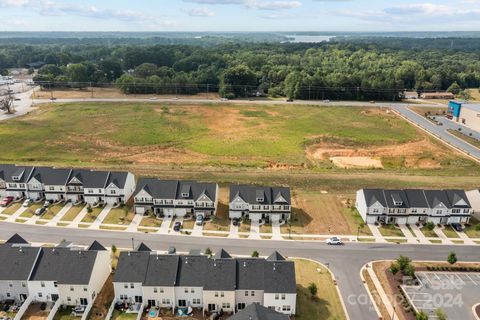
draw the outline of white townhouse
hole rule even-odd
[[[11,175],[15,169],[15,165],[5,164],[0,164],[0,197],[4,198],[7,194],[7,177],[11,176]]]
[[[196,254],[180,255],[162,255],[149,251],[147,247],[143,245],[141,251],[121,252],[113,281],[116,301],[130,304],[171,309],[191,307],[210,313],[222,310],[233,313],[246,308],[253,303],[257,303],[275,310],[281,313],[290,315],[296,313],[296,287],[294,262],[288,261],[276,251],[268,259],[254,258],[241,258],[235,259],[223,250],[211,257]],[[133,310],[141,310],[138,306]]]
[[[475,190],[466,191],[466,194],[469,201],[471,205],[473,213],[472,211],[472,213],[478,221],[479,219],[480,221],[480,190],[478,189],[473,189]]]
[[[254,221],[258,221],[262,220],[267,222],[280,221],[285,221],[291,218],[291,201],[290,188],[286,187],[264,187],[249,185],[230,185],[230,191],[229,214],[230,219],[246,217]]]
[[[0,272],[0,301],[9,300],[13,300],[16,302],[23,302],[29,297],[28,282],[34,266],[39,256],[41,249],[37,247],[32,247],[22,238],[17,233],[5,243],[0,245],[0,259],[1,263]]]
[[[175,216],[182,217],[188,214],[200,215],[207,217],[215,214],[218,203],[218,185],[214,183],[205,183],[190,181],[149,179],[142,179],[138,182],[134,197],[135,203],[135,212],[138,214],[145,214],[149,211],[159,216],[164,216],[171,217]]]
[[[33,169],[32,167],[22,166],[15,166],[8,176],[5,177],[6,187],[6,196],[11,196],[17,199],[25,198],[28,193],[27,183],[29,179]]]
[[[128,172],[100,171],[81,169],[67,169],[47,167],[36,167],[5,165],[0,164],[0,196],[13,196],[16,198],[29,198],[33,200],[40,200],[44,199],[54,201],[86,202],[92,205],[97,203],[120,204],[125,204],[131,197],[135,189],[135,178],[133,174]]]
[[[110,262],[110,253],[96,241],[86,250],[66,247],[42,248],[40,254],[28,282],[28,289],[30,294],[35,302],[60,301],[60,305],[73,306],[83,305],[84,306],[91,305],[102,288],[111,271]]]
[[[355,205],[361,216],[366,223],[371,224],[377,223],[412,224],[430,222],[437,224],[468,223],[472,213],[471,206],[466,194],[463,190],[424,190],[418,189],[396,190],[372,189],[362,189],[357,192]]]

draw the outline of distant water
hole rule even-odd
[[[312,43],[327,42],[331,40],[334,36],[313,35],[288,35],[286,36],[292,40],[287,41],[293,43]]]

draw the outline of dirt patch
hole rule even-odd
[[[338,167],[343,168],[383,168],[383,166],[381,160],[368,157],[331,157],[330,159],[333,163],[335,165]]]
[[[109,308],[114,298],[114,290],[112,281],[113,277],[111,274],[96,298],[89,317],[89,320],[103,320],[106,316]]]
[[[325,142],[321,142],[307,147],[306,152],[307,157],[312,160],[320,160],[331,159],[335,165],[342,167],[354,166],[361,167],[379,167],[383,163],[376,159],[388,158],[400,158],[404,159],[404,166],[410,168],[420,168],[425,169],[440,168],[442,157],[445,153],[445,149],[431,142],[427,137],[422,140],[386,146],[374,147],[360,147],[356,148],[337,143]]]

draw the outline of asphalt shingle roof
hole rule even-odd
[[[30,280],[37,281],[57,281],[58,284],[68,284],[77,285],[88,284],[90,280],[97,255],[97,251],[77,250],[71,250],[68,248],[42,248],[40,254],[39,259],[32,273]]]
[[[178,255],[150,255],[147,269],[143,285],[148,286],[159,286],[170,287],[175,286],[176,281],[177,277],[178,268],[180,259]]]
[[[28,242],[22,237],[18,234],[16,232],[13,236],[8,239],[5,243],[8,244],[28,244]]]
[[[62,169],[47,167],[35,167],[30,178],[30,179],[34,178],[38,181],[46,185],[66,185],[71,169]]]
[[[236,264],[235,260],[231,259],[207,259],[206,264],[204,279],[204,290],[211,290],[232,291],[236,289]]]
[[[177,286],[188,287],[204,287],[204,279],[206,267],[207,259],[209,259],[205,256],[180,256],[179,267],[177,275]]]
[[[382,189],[363,189],[364,194],[366,201],[367,206],[371,206],[377,202],[379,202],[383,207],[387,206],[384,194]]]
[[[295,267],[293,261],[266,261],[264,265],[265,269],[264,270],[265,285],[264,290],[267,293],[296,293]]]
[[[149,260],[150,252],[141,251],[143,252],[121,252],[113,280],[115,282],[142,283],[143,283],[147,269]]]
[[[265,286],[265,282],[264,269],[265,260],[257,258],[240,258],[236,260],[237,266],[236,270],[237,284],[237,290],[264,290]]]
[[[116,185],[117,187],[121,189],[125,187],[126,181],[128,176],[128,172],[110,172],[106,185],[107,187],[112,183]]]
[[[242,198],[246,202],[252,204],[272,204],[276,203],[280,204],[284,203],[289,205],[291,202],[290,188],[286,187],[269,187],[249,185],[230,185],[230,203],[238,196]],[[279,199],[279,195],[287,202],[274,202]],[[263,199],[263,201],[256,201],[260,199]]]
[[[6,181],[6,180],[15,170],[15,166],[10,164],[0,164],[0,180]]]
[[[40,250],[38,247],[24,247],[8,244],[0,245],[0,259],[1,263],[0,272],[0,280],[28,280],[30,274],[33,268]]]
[[[143,190],[150,194],[154,199],[191,199],[196,200],[204,194],[213,201],[215,202],[217,185],[214,183],[207,183],[192,181],[163,180],[148,178],[143,178],[137,183],[137,187],[135,193],[136,194]],[[188,194],[188,196],[184,196],[181,194]]]
[[[235,314],[228,318],[228,320],[289,320],[289,316],[268,308],[256,303],[254,303],[249,305],[244,309]]]

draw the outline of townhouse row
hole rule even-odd
[[[25,198],[29,198],[33,200],[50,200],[55,202],[59,201],[84,202],[91,204],[99,203],[118,204],[125,204],[135,191],[135,178],[133,174],[126,172],[104,171],[98,171],[83,169],[69,169],[48,167],[28,166],[21,166],[0,164],[0,196],[10,196],[18,199]]]
[[[110,253],[96,241],[86,250],[72,247],[64,243],[56,247],[51,248],[33,247],[19,235],[14,235],[5,243],[0,245],[0,261],[2,261],[0,271],[0,301],[11,300],[18,302],[50,302],[68,306],[85,306],[93,304],[96,296],[100,291],[111,272]]]
[[[83,169],[72,169],[32,166],[19,166],[7,164],[0,164],[0,197],[10,196],[16,199],[29,198],[33,200],[70,201],[74,203],[85,202],[92,205],[99,203],[116,204],[125,204],[133,195],[135,212],[142,215],[152,213],[158,216],[177,217],[183,217],[189,214],[206,217],[216,214],[218,206],[218,184],[191,181],[165,180],[148,178],[140,179],[137,183],[133,174],[128,172],[102,171]],[[291,202],[290,189],[286,187],[265,187],[249,185],[231,185],[230,189],[229,212],[230,219],[245,217],[257,221],[287,221],[291,215]]]
[[[113,281],[116,301],[132,306],[143,304],[149,307],[172,308],[198,308],[209,313],[221,311],[235,313],[244,309],[249,305],[257,304],[287,315],[295,314],[296,308],[296,286],[294,262],[285,260],[277,251],[266,259],[256,258],[232,258],[226,251],[221,250],[211,257],[193,253],[186,255],[167,255],[154,253],[143,243],[136,251],[121,253]]]
[[[364,221],[369,224],[379,223],[410,224],[432,222],[436,224],[468,223],[473,213],[472,207],[464,190],[427,190],[417,189],[395,190],[373,189],[362,189],[357,192],[355,205]]]

